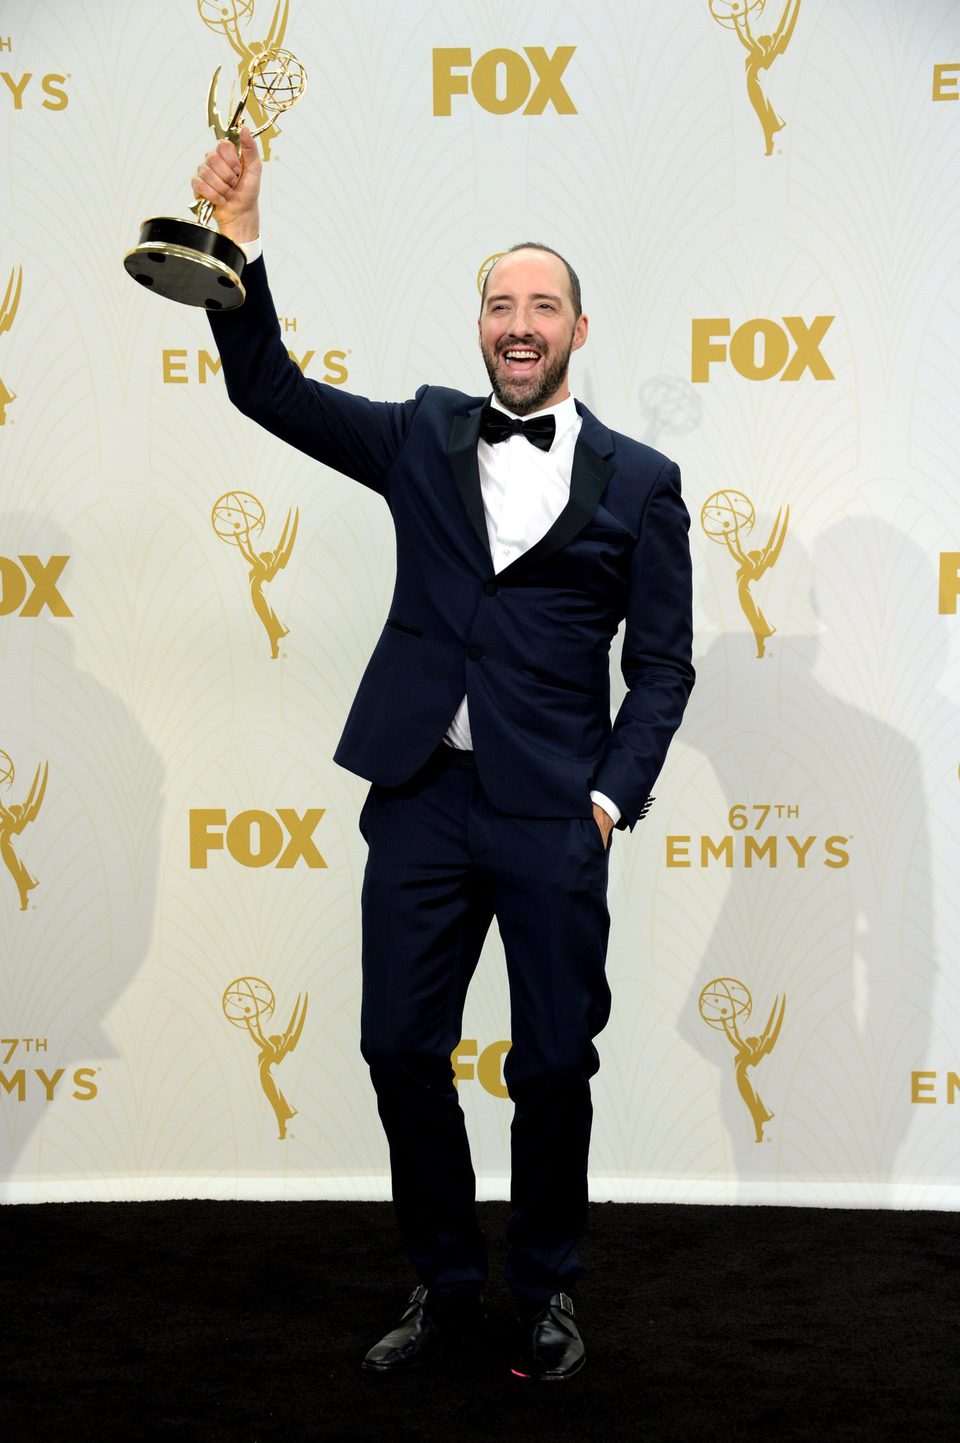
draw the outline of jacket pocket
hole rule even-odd
[[[567,680],[559,680],[545,672],[531,668],[525,668],[526,674],[541,683],[565,691],[593,698],[602,699],[604,694],[599,690],[580,685]]]
[[[417,637],[421,637],[423,633],[422,629],[405,624],[393,618],[387,618],[385,626],[405,634]]]

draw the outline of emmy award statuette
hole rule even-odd
[[[139,284],[168,299],[210,310],[232,309],[244,303],[245,292],[241,279],[246,257],[240,247],[209,225],[214,207],[209,201],[198,201],[190,209],[195,221],[177,217],[153,217],[142,222],[139,243],[124,256],[124,268]],[[217,104],[217,91],[221,70],[219,66],[212,79],[208,99],[208,120],[217,140],[227,139],[239,149],[239,136],[247,103],[252,101],[267,119],[252,134],[258,135],[274,123],[278,115],[295,105],[305,91],[306,75],[301,63],[288,51],[273,48],[255,57],[246,68],[241,94],[227,126],[222,123]]]

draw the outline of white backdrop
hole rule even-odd
[[[305,373],[375,397],[404,398],[425,380],[483,390],[475,327],[478,269],[490,255],[528,237],[558,247],[580,271],[592,332],[572,374],[575,392],[607,422],[678,459],[693,520],[699,681],[646,822],[616,843],[611,869],[613,1021],[601,1038],[592,1165],[595,1197],[951,1206],[960,1198],[960,928],[957,622],[960,275],[960,12],[953,0],[757,0],[745,20],[730,0],[477,4],[254,0],[233,38],[248,47],[278,28],[311,77],[303,103],[283,119],[266,168],[264,244],[277,304]],[[120,265],[145,216],[184,211],[193,167],[209,144],[204,102],[214,68],[235,74],[230,0],[5,0],[0,9],[0,675],[1,1194],[9,1199],[210,1196],[386,1196],[386,1153],[358,1046],[361,783],[329,760],[357,680],[387,614],[393,543],[383,503],[256,430],[228,406],[205,318],[134,287]],[[483,1192],[504,1194],[510,1105],[498,1084],[509,1027],[501,950],[491,937],[469,1003],[458,1069]],[[250,493],[266,513],[260,548],[276,547],[288,512],[300,510],[291,559],[264,591],[289,631],[273,660],[240,557],[211,527],[213,503],[229,490]],[[283,1033],[308,998],[297,1044],[275,1063],[221,1000],[234,978],[258,978],[276,999],[263,1036]],[[287,867],[244,865],[281,835],[280,808],[307,815],[313,846]],[[190,860],[219,809],[234,845]],[[297,1112],[280,1140],[271,1084]],[[784,120],[765,155],[764,115]]]

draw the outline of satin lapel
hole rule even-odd
[[[567,545],[592,519],[613,471],[613,466],[605,456],[598,453],[584,438],[584,432],[590,431],[591,435],[603,445],[606,438],[608,452],[611,448],[609,432],[585,412],[585,421],[575,448],[569,500],[556,520],[543,537],[498,576],[505,581],[514,574],[523,572],[530,564],[541,561]],[[587,418],[594,424],[588,427]]]
[[[461,499],[471,523],[482,545],[486,558],[490,560],[489,542],[480,483],[477,453],[481,414],[479,408],[474,414],[454,418],[451,428],[448,450],[448,458]]]

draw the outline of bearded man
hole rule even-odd
[[[568,362],[589,334],[576,273],[552,248],[527,242],[504,254],[487,275],[477,326],[493,398],[427,385],[403,403],[374,402],[304,378],[284,347],[260,251],[258,202],[261,165],[254,142],[244,130],[240,157],[226,141],[209,153],[192,181],[196,197],[214,202],[219,229],[247,251],[245,305],[211,317],[231,401],[278,437],[385,497],[397,531],[397,576],[390,611],[348,716],[335,760],[372,783],[359,822],[369,850],[363,888],[361,1041],[388,1141],[399,1232],[420,1280],[397,1327],[367,1352],[365,1368],[400,1374],[454,1348],[476,1347],[487,1255],[475,1213],[475,1177],[451,1068],[468,987],[488,928],[495,917],[507,956],[512,1042],[503,1073],[513,1102],[511,1203],[505,1271],[520,1314],[512,1371],[540,1379],[570,1378],[583,1364],[584,1349],[569,1293],[581,1269],[575,1248],[586,1223],[592,1076],[600,1063],[593,1041],[608,1019],[606,890],[611,836],[641,819],[692,686],[689,528],[675,463],[644,445],[609,430],[569,394]],[[608,650],[622,622],[626,695],[611,725]]]

